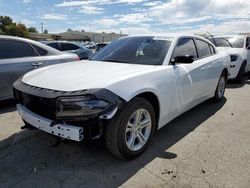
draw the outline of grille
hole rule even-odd
[[[14,94],[15,100],[19,103],[23,105],[30,110],[35,113],[39,115],[47,118],[53,120],[55,119],[56,109],[56,98],[46,98],[32,95],[22,92],[18,90],[14,89]]]

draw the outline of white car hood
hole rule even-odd
[[[147,65],[138,65],[118,63],[107,62],[87,61],[80,61],[76,62],[73,62],[57,65],[50,66],[34,70],[24,75],[22,81],[27,84],[38,87],[43,88],[62,91],[74,91],[86,89],[97,88],[105,88],[114,83],[148,72],[154,71],[157,66]]]
[[[228,54],[236,54],[241,53],[245,50],[241,48],[237,48],[225,47],[217,47],[218,50],[224,52]]]

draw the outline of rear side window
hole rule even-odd
[[[175,59],[176,56],[193,56],[195,60],[197,57],[197,53],[194,42],[192,38],[184,38],[180,40],[179,40],[172,56],[172,59]]]
[[[208,56],[212,54],[211,51],[211,50],[208,43],[205,42],[201,40],[197,39],[196,40],[197,49],[198,53],[200,59],[201,58]]]
[[[55,49],[60,50],[58,43],[48,43],[47,45]]]
[[[32,44],[32,45],[36,51],[40,56],[45,56],[49,53],[44,49],[42,49],[42,48]]]
[[[27,43],[22,41],[12,40],[0,40],[0,59],[18,58],[27,57],[33,57],[38,55],[32,47]]]
[[[62,51],[75,50],[79,49],[80,48],[76,45],[69,43],[61,43],[61,49]]]

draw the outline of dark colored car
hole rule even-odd
[[[86,59],[90,58],[93,54],[93,52],[85,47],[81,45],[76,44],[72,42],[62,41],[41,41],[41,43],[45,44],[51,47],[64,52],[68,52],[77,54],[79,56],[80,60],[85,59]]]

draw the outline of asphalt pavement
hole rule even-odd
[[[157,132],[147,151],[139,157],[131,161],[122,161],[112,156],[106,148],[102,140],[80,143],[70,141],[58,144],[53,136],[37,130],[20,130],[23,123],[17,113],[13,101],[0,102],[0,187],[70,187],[89,187],[93,188],[100,187],[139,187],[143,188],[150,187],[235,187],[250,188],[250,79],[244,84],[229,83],[224,99],[218,103],[207,101],[182,115]]]

